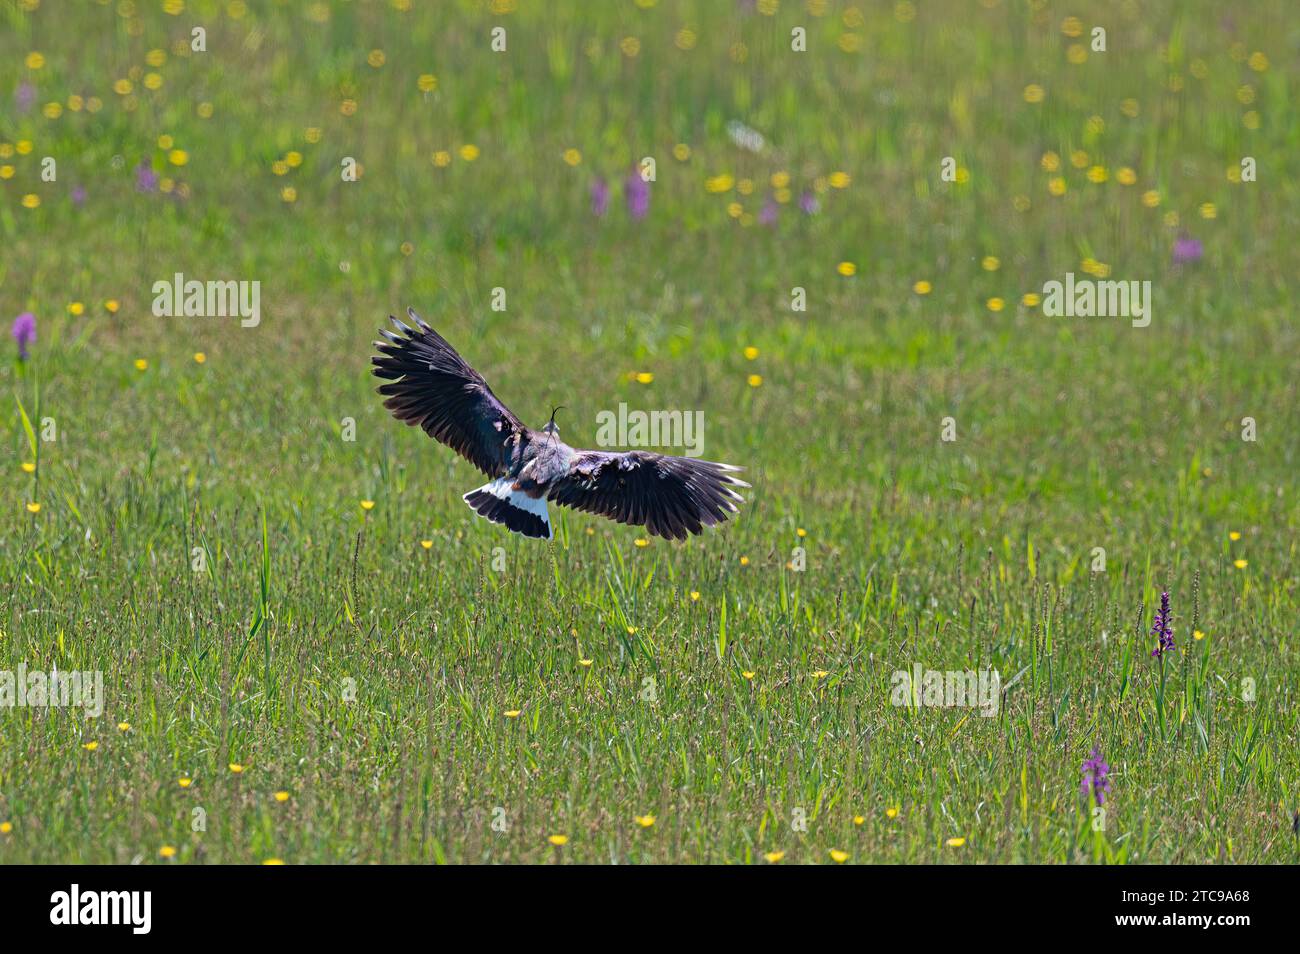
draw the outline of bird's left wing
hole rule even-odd
[[[467,363],[446,340],[424,322],[411,308],[407,314],[418,326],[413,329],[390,315],[390,319],[405,337],[381,330],[386,341],[375,343],[381,354],[372,357],[373,374],[393,382],[379,386],[379,393],[387,397],[385,405],[397,419],[413,426],[420,425],[430,436],[452,448],[490,477],[502,477],[509,469],[512,439],[527,430],[517,417],[496,398],[484,378]]]
[[[551,483],[547,498],[562,505],[606,516],[620,523],[645,526],[649,534],[682,540],[728,518],[744,499],[732,488],[750,485],[730,475],[740,469],[726,464],[640,451],[618,453],[584,450],[575,453],[567,474]]]

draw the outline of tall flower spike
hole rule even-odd
[[[1082,795],[1087,795],[1091,792],[1099,806],[1104,805],[1106,794],[1111,791],[1111,783],[1108,777],[1109,767],[1102,758],[1098,746],[1094,745],[1089,757],[1082,763],[1082,778],[1080,791]]]
[[[1169,594],[1166,590],[1161,596],[1160,610],[1155,615],[1151,635],[1156,636],[1158,640],[1157,646],[1153,649],[1151,655],[1155,658],[1163,658],[1164,652],[1176,649],[1171,624],[1172,617]]]

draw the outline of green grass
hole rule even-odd
[[[0,366],[0,669],[103,670],[107,700],[99,720],[74,710],[0,709],[0,863],[157,861],[164,844],[183,862],[763,862],[828,862],[834,848],[861,862],[1296,862],[1290,816],[1300,807],[1295,476],[1300,340],[1291,305],[1300,182],[1294,20],[1285,4],[1255,4],[1226,18],[1219,3],[965,4],[828,4],[823,16],[787,0],[770,16],[725,3],[523,4],[502,16],[470,2],[404,13],[382,4],[261,5],[233,18],[226,3],[76,5],[0,2],[0,145],[33,144],[0,160],[0,318],[35,311],[40,333],[28,362]],[[527,542],[474,518],[458,497],[484,480],[468,463],[387,416],[367,367],[376,327],[410,303],[458,347],[524,421],[539,426],[557,403],[567,442],[591,446],[599,411],[618,407],[703,409],[706,457],[746,466],[753,489],[739,519],[688,543],[636,545],[639,531],[553,507],[554,543]],[[1090,259],[1155,287],[1154,321],[1049,318],[1020,299]],[[924,667],[1025,672],[994,719],[972,710],[891,706],[891,672]],[[151,285],[179,271],[191,278],[261,280],[263,320],[154,318]],[[1103,832],[1079,794],[1080,764],[1095,743],[1113,767]],[[649,216],[630,221],[619,184],[643,155],[657,160]],[[1152,608],[1170,590],[1178,649],[1161,669],[1150,657]],[[1206,243],[1203,262],[1175,269],[1170,246],[1184,229]],[[774,228],[755,220],[777,172],[791,179]],[[769,137],[764,154],[741,152],[725,133],[737,118]],[[134,168],[145,160],[170,180],[171,194],[137,193]],[[1108,52],[1067,59],[1095,24],[1108,27]],[[588,192],[596,175],[612,183],[609,215],[594,219]],[[1260,180],[1233,183],[1224,172],[1249,154]],[[25,79],[38,87],[33,109],[19,113],[12,92]],[[207,52],[182,55],[193,25],[207,26]],[[968,181],[940,182],[942,157],[955,156]],[[340,180],[343,156],[363,163],[359,182]],[[788,50],[795,25],[808,28],[808,53]],[[494,25],[508,28],[507,53],[489,51]],[[821,200],[816,217],[797,210],[805,190]],[[303,161],[277,176],[272,165],[293,150]],[[58,160],[57,182],[40,181],[45,155]],[[792,287],[807,290],[807,312],[790,310]]]

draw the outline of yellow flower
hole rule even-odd
[[[981,262],[981,267],[988,272],[997,271],[1000,267],[1000,259],[995,256],[989,255],[983,258]]]
[[[842,864],[850,857],[848,852],[837,849],[832,849],[829,853],[830,857],[838,864]]]
[[[894,806],[888,806],[885,812],[887,818],[892,819],[896,818],[900,811],[898,807]]]
[[[44,105],[42,109],[43,115],[49,119],[56,119],[63,113],[63,107],[61,103],[57,102],[51,102]]]
[[[656,820],[655,816],[647,814],[648,815],[634,816],[634,819],[639,826],[643,828],[648,828],[654,825]]]
[[[744,357],[748,360],[755,360],[759,355],[759,348],[752,346],[748,346],[743,349]]]
[[[1121,185],[1130,186],[1135,184],[1137,179],[1135,171],[1129,167],[1122,167],[1116,171],[1116,179]]]
[[[340,113],[345,116],[353,116],[357,112],[358,104],[356,100],[352,99],[344,99],[340,104]]]
[[[915,294],[924,296],[929,294],[932,290],[932,286],[930,282],[926,280],[918,280],[913,284],[912,289]]]
[[[206,361],[206,356],[204,352],[196,352],[193,356],[194,362],[198,364],[204,364]]]
[[[1092,165],[1086,174],[1089,181],[1098,184],[1104,183],[1108,180],[1109,176],[1108,170],[1103,166],[1099,165]]]
[[[143,358],[139,358],[134,361],[134,367],[139,371],[145,371],[148,367],[148,360]]]
[[[117,727],[120,731],[125,732],[129,731],[131,728],[131,723],[124,721],[117,723]]]
[[[1040,160],[1040,164],[1043,170],[1049,172],[1055,172],[1059,170],[1060,164],[1060,157],[1055,151],[1049,151],[1044,153]]]
[[[739,561],[741,566],[748,566],[750,562],[748,556],[741,556]]]
[[[1058,197],[1065,194],[1067,188],[1065,178],[1057,176],[1050,179],[1048,183],[1048,188],[1049,194]]]
[[[34,147],[32,142],[28,140],[19,140],[15,145],[16,151],[21,155],[30,154]]]
[[[0,834],[7,835],[13,831],[13,823],[8,821],[0,823]]]
[[[436,90],[438,81],[436,75],[429,73],[419,75],[417,82],[417,88],[423,92],[431,92]]]
[[[445,150],[439,150],[434,153],[432,157],[432,161],[435,166],[441,168],[448,166],[451,161],[451,154]]]
[[[628,635],[635,635],[638,630],[636,626],[629,626],[625,627]]]
[[[68,305],[68,312],[74,316],[81,316],[84,312],[84,304],[78,300]]]
[[[724,173],[717,176],[707,178],[705,182],[705,188],[707,192],[715,194],[729,191],[733,188],[735,181],[731,175]]]
[[[188,788],[193,784],[193,779],[189,777],[184,776],[177,779],[178,785],[182,788]]]
[[[1205,639],[1205,633],[1199,630],[1194,630],[1193,636],[1195,640],[1199,641]]]
[[[860,815],[855,815],[853,819],[853,823],[855,826],[859,826],[863,825],[865,821],[865,817]]]
[[[652,383],[654,379],[654,374],[650,372],[639,372],[635,374],[635,379],[638,383],[645,384]]]
[[[694,602],[699,600],[700,596],[699,591],[692,590],[689,594],[689,598]]]
[[[470,144],[464,144],[459,151],[460,156],[464,161],[471,162],[475,161],[480,154],[480,150],[476,145]]]
[[[84,743],[82,747],[88,751],[95,751],[98,747],[98,741],[89,741],[91,742]]]
[[[360,503],[361,508],[366,511],[372,510],[376,503],[372,500],[361,500]]]
[[[5,165],[0,166],[0,179],[11,179],[15,173],[15,167],[6,163]]]
[[[1157,207],[1160,203],[1160,196],[1158,191],[1154,190],[1149,190],[1143,193],[1141,200],[1144,206],[1151,208]]]
[[[585,668],[590,668],[593,664],[593,660],[589,658],[582,658],[577,661],[579,665]]]
[[[504,717],[512,719],[518,718],[521,714],[522,710],[516,709],[513,709],[504,711]]]
[[[292,203],[296,201],[297,195],[296,188],[289,186],[285,186],[280,193],[282,200],[287,203]]]
[[[689,51],[695,47],[697,40],[697,36],[690,28],[683,28],[675,35],[675,44],[680,50]]]
[[[946,842],[947,846],[956,848],[961,847],[966,843],[966,837],[951,837]]]
[[[685,162],[689,160],[691,153],[691,149],[687,144],[681,143],[677,143],[673,148],[672,153],[675,159],[681,162]]]
[[[1269,61],[1267,55],[1258,51],[1251,54],[1248,60],[1248,65],[1254,72],[1265,72],[1269,67]]]
[[[174,143],[174,138],[168,134],[163,134],[158,137],[157,144],[159,149],[166,150],[171,149]]]
[[[167,859],[173,858],[177,854],[177,850],[174,846],[168,845],[163,845],[159,850],[159,854],[162,858]]]
[[[161,75],[155,72],[150,72],[144,76],[143,85],[150,90],[158,90],[163,84],[163,79]]]
[[[283,803],[288,801],[290,794],[288,791],[281,790],[274,793],[274,798],[276,802]]]
[[[747,384],[752,388],[757,388],[761,386],[763,382],[762,376],[757,374],[752,374],[747,377]]]
[[[986,305],[990,311],[999,312],[1004,308],[1005,304],[1004,299],[997,297],[992,297],[987,300]]]
[[[161,49],[153,49],[146,54],[145,60],[148,65],[156,68],[164,65],[168,56],[165,51]]]
[[[815,670],[812,674],[815,678],[820,680],[826,678],[830,674],[829,671],[823,670]]]
[[[37,502],[30,502],[26,504],[26,509],[29,513],[36,514],[40,512],[41,508],[41,504]]]
[[[133,84],[129,79],[121,78],[115,81],[113,88],[115,93],[119,95],[125,96],[131,93],[133,89]]]
[[[742,677],[748,681],[752,681],[756,674],[755,671],[746,670],[741,673]]]
[[[242,774],[245,767],[239,763],[230,763],[228,767],[231,772],[235,774]]]
[[[620,42],[620,48],[624,55],[630,58],[635,58],[640,53],[640,40],[635,37],[629,36],[624,38]]]
[[[1209,220],[1217,217],[1217,209],[1214,203],[1206,202],[1199,207],[1199,213],[1202,218]]]
[[[433,540],[421,540],[420,544],[424,549],[428,550],[432,548],[433,544]]]
[[[582,159],[582,155],[580,151],[575,148],[570,148],[565,150],[562,156],[564,162],[570,166],[575,167],[581,163]]]
[[[32,209],[39,207],[40,203],[40,199],[38,195],[34,194],[27,194],[22,197],[21,203],[25,208]]]
[[[840,275],[847,277],[851,277],[856,274],[856,266],[853,262],[847,261],[842,261],[837,266],[837,270]]]
[[[842,171],[837,171],[830,174],[828,181],[831,187],[838,189],[846,188],[851,182],[851,177],[846,173]]]
[[[790,181],[790,177],[788,173],[783,171],[779,171],[770,176],[770,184],[775,189],[783,189],[788,187]]]
[[[26,473],[34,473],[36,469],[36,464],[33,462],[23,462],[21,465],[21,469]]]
[[[1040,304],[1041,298],[1039,294],[1031,292],[1023,294],[1021,301],[1024,306],[1032,308],[1037,306]]]
[[[1248,565],[1248,561],[1244,559],[1238,559],[1234,561],[1234,566],[1239,569],[1245,569]]]
[[[649,541],[644,538],[637,538],[634,542],[635,547],[642,548],[648,546]]]
[[[169,152],[168,159],[173,165],[180,166],[187,165],[189,157],[187,151],[180,149],[173,149]]]
[[[115,299],[109,299],[104,302],[104,306],[105,310],[114,315],[120,308],[120,303]]]
[[[1232,541],[1237,541],[1241,539],[1241,534],[1237,531],[1231,531],[1229,534],[1229,539]]]
[[[33,51],[28,53],[25,59],[25,64],[28,69],[35,70],[42,69],[46,61],[42,53],[37,51]]]
[[[785,856],[785,851],[773,851],[771,852],[765,853],[764,858],[770,863],[774,864],[780,862]]]
[[[568,842],[568,836],[563,834],[555,834],[548,836],[548,842],[553,845],[559,847],[566,845]]]
[[[277,857],[269,857],[262,862],[262,866],[284,866],[285,862],[281,859]]]
[[[1029,84],[1024,89],[1022,94],[1025,102],[1033,104],[1041,103],[1045,96],[1045,91],[1039,84]]]

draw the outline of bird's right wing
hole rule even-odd
[[[381,354],[372,357],[373,374],[392,382],[380,386],[377,391],[388,399],[383,403],[397,419],[411,426],[420,425],[429,435],[460,454],[490,477],[501,477],[508,471],[512,439],[526,430],[518,418],[496,398],[484,378],[463,359],[446,340],[424,322],[411,308],[407,315],[418,325],[414,330],[390,315],[390,319],[405,337],[380,329],[386,341],[375,343]]]
[[[682,540],[726,519],[743,499],[732,487],[749,487],[747,483],[729,475],[740,469],[729,465],[643,451],[616,453],[586,450],[576,452],[566,475],[551,483],[547,498],[563,505],[606,516],[620,523],[645,526],[649,534]]]

